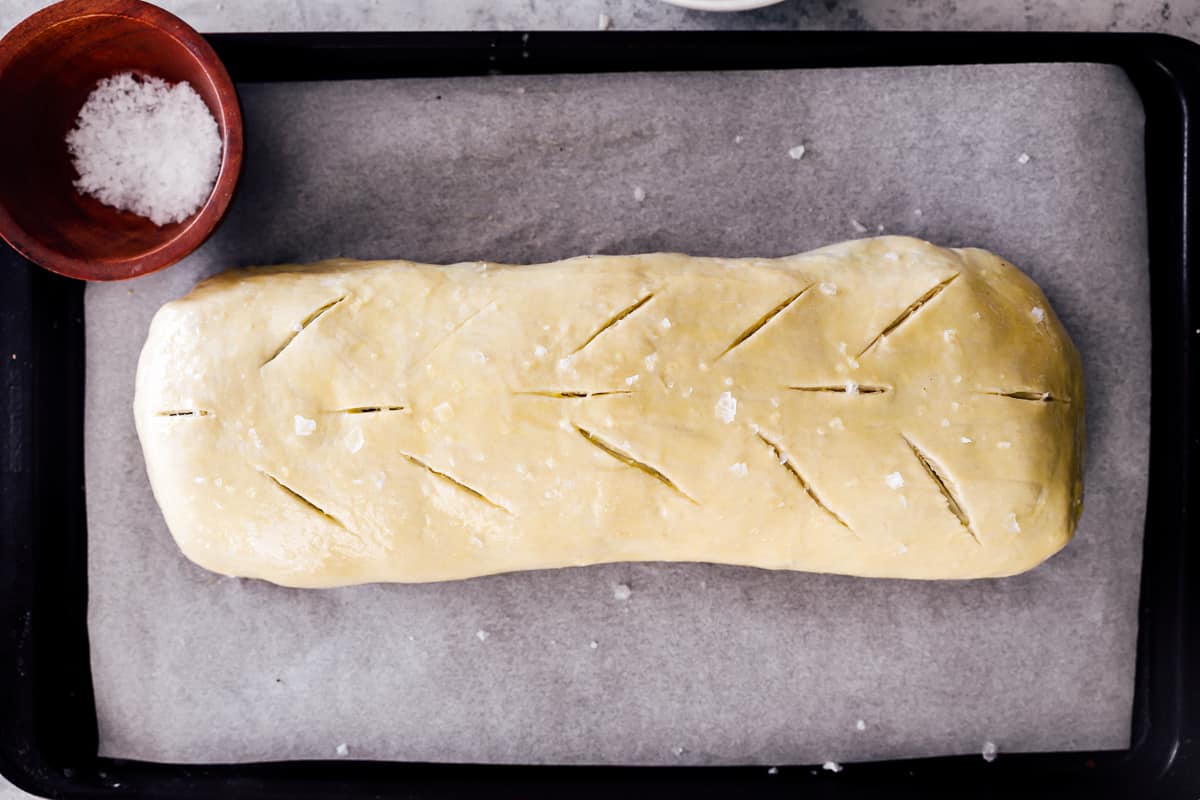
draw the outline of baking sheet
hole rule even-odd
[[[1125,747],[1129,741],[1149,426],[1149,316],[1141,103],[1122,71],[1099,65],[1016,65],[823,71],[504,77],[242,85],[248,149],[239,195],[217,236],[179,266],[133,283],[88,286],[86,438],[92,664],[102,755],[188,762],[313,758],[556,763],[700,764],[844,761],[975,752],[990,740],[1003,752]],[[914,234],[942,244],[983,246],[1009,258],[1039,280],[1082,352],[1087,377],[1089,449],[1085,511],[1075,541],[1040,569],[1008,580],[926,583],[787,573],[699,564],[626,564],[513,574],[440,584],[303,591],[217,576],[189,564],[174,546],[151,495],[130,413],[136,359],[153,310],[205,276],[230,266],[339,256],[530,262],[593,252],[684,251],[707,256],[780,256],[858,235],[864,231]]]

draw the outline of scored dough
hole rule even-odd
[[[157,312],[139,362],[134,413],[151,483],[173,536],[187,557],[210,570],[306,588],[376,581],[436,581],[507,571],[636,560],[698,561],[881,577],[961,579],[1015,574],[1038,564],[1067,544],[1081,509],[1084,393],[1079,356],[1039,288],[1012,265],[981,249],[947,250],[911,238],[886,237],[845,243],[782,259],[715,259],[671,254],[584,257],[535,266],[349,261],[232,271],[209,280]]]

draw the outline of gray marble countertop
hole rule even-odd
[[[656,0],[370,0],[158,0],[160,4],[204,32],[338,30],[496,30],[597,29],[601,15],[607,16],[612,29],[694,29],[751,28],[764,29],[1027,30],[1120,31],[1165,32],[1200,40],[1200,4],[1193,0],[856,0],[789,0],[761,10],[733,13],[687,11]],[[45,4],[39,0],[0,0],[0,32]]]
[[[594,30],[605,24],[612,30],[655,29],[698,30],[723,29],[935,30],[1092,31],[1152,32],[1168,33],[1200,41],[1200,4],[1194,0],[1046,0],[1018,3],[1011,0],[790,0],[756,11],[723,14],[683,10],[656,0],[571,0],[564,2],[526,0],[235,0],[158,0],[160,4],[203,32],[427,30]],[[30,13],[46,4],[37,0],[0,0],[0,32],[5,32]],[[0,778],[0,800],[29,797]]]

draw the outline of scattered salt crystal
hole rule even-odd
[[[315,432],[317,425],[316,420],[306,418],[300,415],[294,415],[294,431],[297,436],[308,436]]]
[[[720,395],[715,407],[716,415],[726,424],[732,423],[735,418],[737,409],[737,401],[730,392],[726,391]]]
[[[248,434],[252,442],[257,449],[263,449],[263,443],[257,432],[254,428],[248,428]]]
[[[788,152],[789,157],[795,160],[799,160],[802,159],[805,153],[806,149],[803,145],[798,145],[789,149]]]
[[[745,477],[748,473],[748,466],[743,462],[738,462],[730,466],[730,472],[739,477]]]
[[[685,752],[685,748],[681,746],[677,746],[672,749],[672,751],[677,757],[682,756]]]
[[[839,354],[845,355],[847,351],[847,346],[846,342],[842,341],[843,342],[839,342],[837,347]]]
[[[648,354],[644,359],[644,363],[647,371],[652,372],[655,370],[658,358],[656,353]]]
[[[451,404],[448,402],[443,402],[433,408],[434,415],[440,422],[445,422],[451,418],[453,414],[453,410]]]
[[[859,388],[857,383],[853,381],[846,381],[845,385],[846,395],[857,395],[859,392]]]
[[[1040,322],[1044,321],[1045,317],[1044,309],[1039,306],[1031,309],[1031,314],[1035,322],[1041,323]]]
[[[640,375],[635,374],[625,378],[625,382],[627,386],[633,386],[639,381]]]
[[[547,349],[541,345],[537,345],[534,350],[534,355],[539,358],[544,357],[547,353]]]
[[[356,427],[349,431],[344,438],[344,443],[349,452],[356,453],[360,451],[364,445],[364,436],[361,429]]]
[[[1011,448],[1011,442],[1007,441],[1001,441],[996,443],[997,448],[1003,449],[1007,449]]]
[[[770,767],[767,771],[768,776],[769,775],[774,775],[778,774],[778,768],[776,767]]]
[[[1018,163],[1023,165],[1028,163],[1030,161],[1030,157],[1027,153],[1023,152],[1016,159]]]
[[[644,189],[640,186],[635,186],[633,190],[633,197],[635,201],[641,203],[646,199],[646,193]]]
[[[856,219],[852,218],[849,220],[852,228],[855,232],[860,234],[867,232],[868,228]]]
[[[347,743],[341,743],[336,746],[335,751],[338,756],[345,756],[349,754],[349,749]]]
[[[988,740],[983,746],[981,753],[984,760],[989,763],[993,762],[997,758],[998,750],[996,744]]]
[[[594,640],[593,640],[589,642],[589,648],[594,650],[598,648],[598,642]]]
[[[843,422],[840,417],[833,417],[828,424],[830,428],[834,430],[841,431],[845,429]]]
[[[377,489],[382,489],[383,486],[386,480],[386,473],[381,471],[375,474],[372,479],[374,484],[376,485]]]
[[[475,635],[481,642],[485,641],[490,637],[490,633],[482,629],[478,629]]]
[[[951,328],[943,330],[943,338],[946,343],[951,343],[954,339],[956,335],[956,329]]]
[[[613,596],[616,600],[625,601],[629,599],[632,593],[631,587],[627,584],[623,583],[613,585]]]
[[[973,441],[970,437],[964,436],[960,437],[960,442],[964,444],[971,444]]]
[[[739,134],[740,135],[735,135],[734,140],[734,144],[739,144],[743,142],[744,138],[743,136]]]
[[[898,499],[900,504],[902,508],[908,508],[908,502],[906,496],[900,495]]]
[[[202,476],[195,476],[193,479],[194,483],[201,485],[206,483],[206,479]]]
[[[729,387],[733,386],[734,382],[733,377],[727,377],[723,379],[723,385]]]
[[[484,543],[479,537],[475,535],[471,535],[468,540],[473,547],[480,548],[484,548]]]
[[[902,543],[899,543],[897,549],[898,553],[903,554],[908,552],[907,546]]]
[[[659,323],[662,328],[666,330],[671,328],[672,324],[669,318],[664,317]]]
[[[842,771],[843,767],[838,762],[832,761],[827,761],[823,763],[822,768],[827,771],[838,773]]]
[[[856,730],[861,731],[865,731],[866,727],[865,721],[862,719],[858,719],[855,724]]]
[[[943,418],[940,423],[941,428],[942,427],[948,427],[950,426],[950,422],[947,418]]]
[[[565,357],[558,360],[557,365],[558,370],[566,370],[571,368],[572,363],[570,357]]]
[[[901,488],[905,485],[903,477],[899,472],[892,472],[885,477],[885,483],[890,489],[897,490]]]
[[[876,227],[876,231],[879,233],[883,233],[885,230],[885,226],[882,224],[878,224]]]
[[[1019,523],[1016,517],[1015,513],[1010,513],[1006,519],[1006,527],[1010,532],[1017,533],[1021,530]]]
[[[136,78],[129,72],[102,79],[86,99],[66,140],[76,173],[75,188],[98,199],[102,203],[146,217],[157,225],[183,221],[197,211],[209,196],[220,168],[222,144],[217,124],[205,103],[188,82],[171,85],[156,77]]]
[[[601,13],[598,16],[597,24],[598,30],[603,31],[608,30],[611,25],[611,18],[606,14]]]
[[[836,295],[838,291],[838,287],[832,283],[824,282],[819,285],[819,289],[823,294],[830,295]]]
[[[769,401],[771,407],[775,408],[779,408],[780,404],[779,399],[775,397],[771,397]]]
[[[920,217],[923,216],[923,212],[921,208],[918,208],[914,209],[914,216]]]
[[[884,253],[884,258],[891,261],[896,261],[899,259],[899,255],[893,251],[889,251]]]

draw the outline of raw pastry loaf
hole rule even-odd
[[[1084,395],[1079,356],[1038,287],[1013,266],[982,250],[945,250],[915,239],[890,237],[844,243],[778,260],[696,258],[674,254],[585,257],[536,266],[330,261],[308,266],[232,271],[207,281],[157,312],[139,363],[134,414],[154,492],[182,552],[206,569],[294,586],[323,587],[374,581],[430,582],[499,572],[631,560],[701,561],[868,576],[958,579],[1008,575],[1029,569],[1065,546],[1080,511]]]

